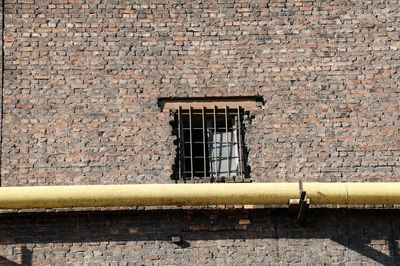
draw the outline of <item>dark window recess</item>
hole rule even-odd
[[[177,155],[174,179],[206,179],[212,181],[226,181],[224,180],[239,181],[248,176],[248,168],[246,165],[247,153],[244,143],[244,136],[245,132],[243,124],[243,120],[247,115],[244,109],[240,108],[232,108],[226,107],[223,109],[215,107],[213,108],[192,109],[194,108],[183,109],[180,106],[174,113],[173,133],[177,135]]]

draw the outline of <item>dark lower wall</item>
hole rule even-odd
[[[299,1],[295,0],[247,1],[171,1],[73,0],[5,0],[5,68],[2,184],[8,185],[139,183],[170,183],[175,154],[169,113],[161,113],[157,105],[157,97],[261,95],[267,103],[255,113],[246,135],[246,143],[250,153],[251,178],[255,181],[296,181],[300,178],[307,181],[380,181],[397,180],[400,176],[399,90],[400,42],[399,1]]]
[[[207,263],[214,265],[256,265],[279,264],[303,265],[307,263],[334,265],[352,265],[371,264],[398,265],[400,261],[400,210],[391,210],[311,209],[307,214],[305,226],[300,228],[295,221],[295,217],[288,216],[287,209],[235,209],[233,210],[180,210],[146,211],[81,212],[0,214],[0,251],[1,261],[27,265],[54,265],[79,264],[102,265],[109,263],[155,265],[203,265]],[[171,236],[180,236],[183,241],[179,244],[171,243]]]

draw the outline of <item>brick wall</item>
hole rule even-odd
[[[163,1],[37,0],[5,0],[3,131],[1,181],[4,186],[27,185],[138,183],[170,183],[175,154],[169,114],[160,112],[156,102],[159,97],[261,95],[266,104],[253,113],[254,117],[245,135],[253,181],[356,181],[396,181],[400,176],[400,82],[400,6],[398,1]],[[22,219],[23,224],[9,231],[11,223],[1,227],[4,232],[18,232],[7,240],[2,250],[4,257],[16,261],[22,253],[32,251],[32,259],[42,256],[57,264],[54,248],[60,249],[60,257],[70,253],[68,261],[73,263],[76,249],[93,250],[89,255],[82,254],[81,261],[95,262],[102,251],[105,262],[124,255],[128,261],[134,257],[132,249],[150,258],[161,258],[163,254],[152,255],[157,247],[172,260],[185,262],[186,256],[194,261],[203,257],[227,263],[249,257],[255,261],[279,261],[304,262],[318,255],[321,262],[384,261],[395,260],[398,253],[398,232],[379,235],[377,242],[366,243],[363,236],[374,232],[358,232],[355,244],[349,235],[342,242],[332,241],[331,235],[337,236],[338,221],[317,224],[322,230],[286,228],[278,221],[272,224],[282,230],[274,236],[262,234],[265,225],[254,226],[247,234],[260,234],[259,238],[246,239],[247,231],[224,230],[212,229],[214,237],[210,239],[201,235],[194,242],[197,248],[179,249],[164,241],[164,225],[142,225],[153,238],[137,241],[135,237],[115,242],[111,231],[105,231],[106,237],[89,240],[62,238],[64,231],[77,230],[90,218],[78,218],[53,224],[53,220],[34,215]],[[343,226],[356,230],[366,227],[359,211],[331,211],[319,213],[345,222]],[[83,228],[80,234],[87,235],[98,226],[103,229],[113,221],[112,215],[104,214],[101,221],[93,221],[93,229]],[[387,232],[387,219],[372,211],[378,232]],[[32,229],[31,222],[42,225],[30,241],[14,240],[24,238]],[[54,235],[48,240],[39,240],[39,233]],[[154,220],[159,224],[162,214],[156,212]],[[124,235],[128,227],[122,226],[119,236]],[[185,226],[180,219],[176,226]],[[115,223],[125,223],[123,217]]]
[[[270,209],[266,210],[205,210],[199,211],[181,210],[82,213],[0,214],[0,263],[9,261],[25,265],[106,265],[169,265],[266,265],[304,265],[308,262],[317,265],[376,265],[398,265],[400,261],[399,253],[400,241],[400,215],[399,210],[382,210],[314,209],[307,216],[307,226],[303,228],[297,226],[293,217],[288,217],[286,209]],[[175,244],[170,241],[172,236],[180,236],[183,243]]]
[[[247,135],[253,181],[295,181],[299,179],[324,181],[389,180],[400,177],[399,91],[400,42],[399,37],[399,1],[393,1],[193,1],[160,1],[128,3],[124,1],[9,1],[5,5],[6,40],[5,53],[3,184],[10,185],[113,183],[146,183],[169,182],[175,154],[168,114],[160,112],[157,106],[157,97],[188,96],[261,95],[267,103],[257,112]]]

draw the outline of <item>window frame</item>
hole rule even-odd
[[[250,118],[252,112],[257,110],[265,103],[262,96],[248,96],[208,97],[164,97],[158,98],[158,105],[162,112],[169,113],[174,117],[174,121],[169,122],[173,128],[172,132],[177,138],[175,142],[177,150],[175,158],[174,171],[171,177],[176,182],[190,180],[194,182],[249,182],[245,180],[250,178],[250,167],[248,163],[248,150],[246,146],[245,137]],[[239,136],[240,140],[240,145],[239,149],[241,156],[241,174],[236,178],[231,178],[231,180],[217,179],[213,179],[209,177],[204,178],[204,176],[198,179],[188,178],[185,179],[182,174],[180,153],[181,141],[181,137],[178,128],[178,123],[176,120],[176,116],[180,110],[198,110],[202,111],[204,109],[237,109],[239,112],[240,123],[239,124],[241,128]],[[203,169],[206,167],[203,161]]]

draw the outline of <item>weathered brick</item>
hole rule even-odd
[[[170,183],[176,151],[169,122],[174,118],[167,112],[159,112],[157,97],[184,97],[260,95],[266,102],[246,120],[246,146],[249,151],[250,179],[255,182],[306,181],[396,181],[400,178],[399,39],[399,1],[202,1],[194,2],[98,0],[4,0],[4,37],[1,74],[4,78],[1,118],[2,122],[1,182],[3,186],[29,185],[140,183]],[[264,221],[276,226],[275,231],[238,214],[225,225],[221,223],[210,224],[211,218],[197,223],[191,218],[189,224],[170,218],[194,236],[189,249],[175,247],[169,242],[171,229],[167,224],[151,225],[139,220],[131,226],[130,221],[120,217],[116,223],[126,222],[127,226],[114,227],[108,218],[98,221],[105,232],[85,225],[88,218],[76,218],[83,223],[68,223],[54,231],[44,226],[40,228],[43,238],[24,227],[10,224],[0,229],[11,241],[0,246],[0,252],[6,258],[21,264],[22,242],[32,250],[34,264],[103,264],[121,261],[153,264],[279,264],[303,264],[311,260],[317,264],[349,263],[373,263],[388,264],[398,258],[390,253],[399,237],[399,232],[388,233],[387,222],[375,216],[377,230],[391,234],[391,238],[374,240],[372,231],[364,236],[374,241],[366,243],[359,230],[365,222],[353,212],[337,213],[336,219],[344,220],[346,227],[340,222],[330,220],[315,235],[324,234],[325,238],[310,239],[315,231],[294,226],[287,227],[270,217]],[[60,233],[73,227],[82,228],[67,238]],[[143,240],[127,239],[127,234],[140,235]],[[352,241],[346,230],[355,230],[356,239]],[[390,219],[399,222],[397,212]],[[159,212],[155,221],[163,223]],[[53,222],[45,219],[47,226]],[[153,239],[158,234],[164,238]]]

